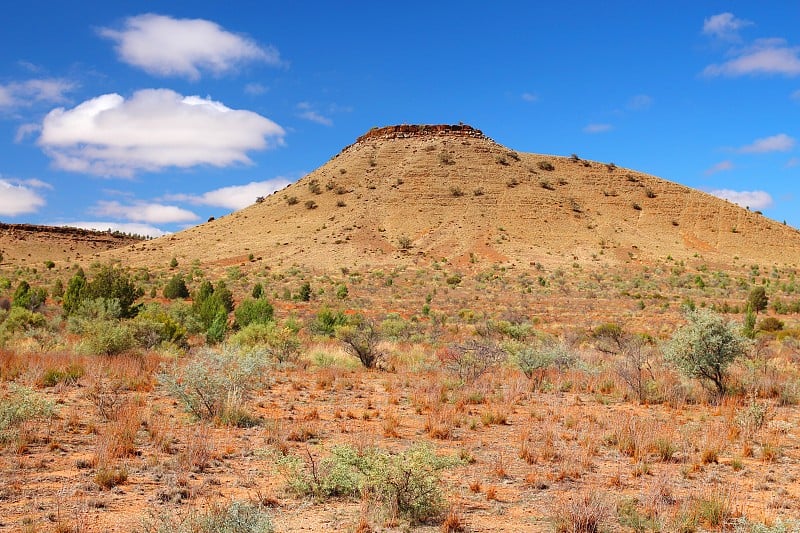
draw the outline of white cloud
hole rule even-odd
[[[71,109],[57,108],[45,117],[38,143],[53,160],[54,165],[61,169],[107,176],[132,177],[137,171],[156,171],[168,167],[188,167],[204,164],[222,167],[237,163],[251,163],[246,151],[269,148],[268,138],[275,144],[281,144],[285,132],[278,124],[254,112],[230,109],[220,102],[196,96],[183,96],[168,89],[147,89],[135,92],[128,100],[117,94],[106,94],[86,101]]]
[[[5,179],[0,176],[0,215],[9,216],[16,216],[22,214],[35,212],[46,204],[45,199],[37,192],[33,189],[47,187],[51,186],[38,180],[21,180]]]
[[[47,225],[79,228],[98,231],[103,231],[110,230],[152,237],[160,237],[169,233],[148,224],[130,223],[125,223],[98,221],[74,221],[68,222],[51,223]]]
[[[709,194],[728,200],[742,207],[748,207],[752,209],[764,209],[773,206],[773,200],[769,193],[762,191],[738,191],[727,189],[711,190]]]
[[[627,108],[634,111],[642,111],[650,108],[653,102],[653,98],[648,95],[642,94],[633,96],[627,103]]]
[[[528,92],[525,92],[521,94],[521,96],[522,100],[528,102],[536,102],[539,100],[539,96],[537,94]]]
[[[333,126],[333,120],[325,116],[324,116],[314,109],[310,103],[306,102],[301,102],[297,105],[298,113],[298,117],[327,126]]]
[[[705,175],[711,175],[720,172],[731,170],[734,168],[734,164],[730,160],[726,160],[718,163],[714,165],[705,171]]]
[[[100,35],[115,41],[118,55],[122,61],[142,69],[151,74],[163,76],[180,76],[195,80],[201,78],[201,70],[207,70],[220,75],[232,70],[244,62],[259,61],[274,65],[282,63],[278,52],[274,47],[262,47],[250,39],[227,31],[214,22],[201,19],[180,19],[154,14],[144,14],[126,19],[121,30],[103,28],[99,30]]]
[[[109,216],[113,218],[120,218],[136,222],[143,222],[156,224],[196,221],[199,217],[194,213],[176,206],[155,203],[137,202],[127,205],[114,201],[99,201],[90,211],[93,215],[102,216]]]
[[[264,86],[263,84],[257,83],[247,83],[244,88],[244,92],[249,95],[255,96],[264,94],[268,91],[268,87]]]
[[[292,182],[284,178],[277,178],[269,180],[248,183],[244,185],[226,187],[210,191],[200,195],[180,194],[167,195],[163,198],[168,201],[177,201],[186,202],[198,205],[205,205],[228,208],[235,210],[243,208],[255,203],[256,199],[261,196],[267,196],[287,186]]]
[[[800,101],[800,90],[795,90],[795,91],[791,93],[790,97],[791,99]]]
[[[34,123],[26,123],[19,126],[15,135],[14,140],[15,143],[19,143],[23,141],[30,136],[37,133],[41,130],[41,125]]]
[[[76,88],[76,84],[63,79],[43,78],[8,83],[0,86],[0,110],[21,107],[26,107],[38,102],[51,103],[61,103],[66,101],[66,93]]]
[[[612,124],[600,123],[591,123],[584,127],[583,130],[585,133],[594,134],[602,133],[610,131],[612,128]]]
[[[757,153],[780,152],[790,151],[794,146],[796,142],[795,139],[785,134],[778,134],[770,137],[757,139],[749,145],[741,147],[738,151],[742,153]]]
[[[791,157],[784,166],[784,168],[793,168],[799,166],[800,166],[800,158],[796,157]]]
[[[730,40],[738,38],[738,30],[744,27],[754,24],[749,21],[736,18],[732,13],[726,12],[720,14],[714,15],[708,18],[704,19],[703,30],[704,34],[721,39]]]
[[[729,76],[733,77],[751,74],[780,74],[788,76],[795,76],[800,74],[800,47],[789,47],[784,39],[762,39],[757,41],[751,46],[733,52],[734,58],[720,64],[714,64],[707,66],[704,70],[704,74],[708,76]]]

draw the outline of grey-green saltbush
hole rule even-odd
[[[400,453],[392,453],[376,448],[357,449],[348,445],[335,446],[331,451],[331,455],[317,463],[311,455],[306,459],[291,455],[278,457],[278,466],[285,476],[290,490],[301,495],[311,495],[321,498],[337,496],[357,497],[361,494],[370,494],[382,504],[388,514],[396,514],[409,520],[412,524],[430,522],[440,518],[445,507],[445,501],[440,481],[440,472],[444,469],[459,464],[460,460],[454,457],[439,457],[427,444],[415,444]]]
[[[233,408],[240,409],[255,389],[264,384],[266,380],[268,367],[267,354],[264,350],[242,350],[230,345],[224,345],[220,351],[205,347],[197,353],[189,356],[190,360],[182,368],[177,362],[158,375],[158,379],[168,392],[180,402],[187,411],[197,418],[207,420],[225,417],[225,411]]]
[[[0,399],[0,444],[13,439],[18,425],[26,421],[39,418],[46,418],[52,415],[54,411],[54,404],[31,389],[11,383],[9,387],[9,392],[6,397]]]
[[[142,530],[146,533],[271,533],[273,529],[270,513],[261,505],[245,501],[236,500],[220,504],[216,504],[204,511],[193,511],[183,516],[165,512],[158,514],[152,513],[142,521]]]

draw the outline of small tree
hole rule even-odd
[[[168,299],[187,298],[189,297],[189,292],[182,275],[176,274],[166,284],[163,291],[163,296]]]
[[[700,309],[687,312],[688,324],[676,331],[669,342],[664,347],[664,355],[666,360],[674,365],[687,376],[698,379],[705,383],[711,382],[720,396],[724,394],[728,366],[737,359],[746,353],[749,346],[748,340],[738,333],[738,326],[709,310]]]
[[[299,289],[298,298],[301,301],[307,302],[310,301],[311,295],[311,287],[309,282],[304,282]]]
[[[759,286],[752,289],[749,293],[747,299],[747,305],[749,305],[756,314],[766,309],[768,305],[768,299],[765,288],[763,286]]]
[[[357,357],[366,368],[373,368],[383,355],[378,346],[382,339],[379,327],[371,320],[359,315],[352,320],[350,324],[336,328],[336,336],[343,344],[345,351]]]

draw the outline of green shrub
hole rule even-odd
[[[22,423],[29,420],[51,417],[54,411],[54,404],[29,388],[10,383],[7,395],[0,400],[0,443],[5,443],[13,439],[17,428]]]
[[[17,333],[26,331],[41,327],[43,327],[46,323],[45,317],[39,313],[20,307],[12,307],[8,313],[5,319],[0,326],[0,332],[9,333]]]
[[[347,299],[349,292],[347,287],[345,284],[341,284],[337,286],[336,291],[336,297],[341,300]]]
[[[285,325],[281,327],[273,323],[251,323],[228,339],[231,344],[245,348],[263,347],[267,349],[270,355],[280,363],[295,361],[299,355],[300,343],[295,330]]]
[[[337,496],[358,497],[362,494],[367,494],[376,499],[383,507],[387,515],[398,516],[408,519],[412,524],[431,522],[441,518],[446,503],[440,483],[440,471],[461,463],[458,458],[437,456],[431,446],[424,444],[415,444],[396,455],[377,448],[358,449],[348,445],[334,446],[329,457],[319,461],[309,454],[305,460],[291,455],[278,458],[278,466],[288,481],[289,489],[298,494],[324,498]]]
[[[158,515],[152,513],[142,521],[142,529],[144,533],[272,533],[273,529],[271,517],[269,511],[262,505],[250,502],[234,500],[226,503],[214,503],[209,509],[192,511],[187,514],[178,515],[163,511]]]
[[[784,323],[780,320],[774,317],[766,317],[760,321],[757,328],[759,331],[772,332],[781,331],[784,327]]]
[[[711,383],[715,386],[718,394],[724,394],[728,366],[737,359],[745,354],[749,346],[748,340],[739,334],[737,326],[709,310],[701,309],[694,311],[688,311],[686,316],[690,322],[675,332],[670,340],[664,347],[664,355],[666,360],[674,365],[687,376],[698,379],[705,384]]]
[[[138,307],[134,306],[135,301],[144,294],[142,289],[135,286],[128,273],[119,268],[109,265],[100,267],[91,282],[87,282],[85,274],[82,269],[78,270],[69,283],[63,299],[62,304],[65,314],[69,315],[76,311],[84,301],[101,298],[111,300],[116,299],[119,303],[121,312],[120,317],[127,318],[135,316],[138,311]]]
[[[163,290],[163,296],[168,299],[189,298],[189,292],[182,275],[176,274],[168,281]]]
[[[264,291],[263,286],[261,283],[256,283],[253,288],[252,290],[252,294],[251,294],[254,299],[258,299],[262,297]]]
[[[335,311],[327,307],[323,307],[317,314],[310,326],[311,331],[315,334],[331,337],[335,335],[336,328],[347,324],[348,320],[346,315],[341,311]]]
[[[164,343],[170,343],[183,348],[186,344],[187,328],[159,304],[155,303],[147,306],[132,320],[128,323],[139,346],[146,349],[152,349]]]
[[[226,409],[239,408],[247,400],[254,389],[264,383],[268,366],[266,354],[260,350],[240,350],[226,344],[221,351],[205,348],[191,358],[183,368],[176,363],[167,371],[159,374],[158,379],[168,392],[178,400],[187,411],[199,419],[218,419],[224,416]]]
[[[83,335],[78,347],[79,352],[91,355],[115,355],[133,349],[136,344],[131,327],[125,323],[113,320],[98,320],[96,321],[86,321],[83,326]]]
[[[72,363],[62,370],[57,368],[50,368],[45,371],[41,378],[41,384],[46,387],[52,387],[60,383],[63,383],[67,385],[74,385],[85,373],[85,368],[81,365],[76,363]]]
[[[306,302],[310,301],[311,295],[311,287],[309,282],[304,282],[301,286],[298,293],[298,300]]]
[[[265,299],[244,299],[235,309],[234,314],[236,327],[241,329],[251,324],[264,324],[272,322],[274,310],[270,302]]]
[[[454,373],[463,383],[469,383],[474,381],[483,374],[499,365],[507,358],[507,354],[493,341],[468,340],[462,343],[453,343],[438,351],[437,356],[443,367],[448,371]]]
[[[379,327],[374,322],[360,315],[346,325],[338,326],[335,331],[337,339],[341,341],[345,350],[352,355],[358,358],[366,368],[374,368],[383,354],[378,347],[382,337]]]
[[[209,344],[217,344],[224,341],[227,330],[227,314],[224,309],[220,307],[217,311],[217,313],[207,331],[206,332],[206,342]]]

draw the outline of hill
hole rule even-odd
[[[583,264],[618,265],[631,261],[646,262],[670,256],[677,260],[701,256],[710,264],[727,265],[735,261],[795,264],[800,260],[800,232],[714,196],[641,172],[578,158],[519,153],[501,145],[469,126],[403,126],[373,129],[322,166],[290,186],[242,210],[176,234],[109,252],[133,264],[166,264],[173,255],[182,261],[224,266],[246,262],[251,255],[271,263],[312,265],[322,271],[353,267],[423,264],[444,258],[459,266],[481,263],[561,265],[577,261]]]
[[[1,263],[30,266],[34,267],[48,261],[65,264],[85,261],[99,253],[139,242],[143,239],[119,233],[103,232],[67,227],[59,227],[23,224],[12,224],[0,223],[0,253],[2,257]]]

